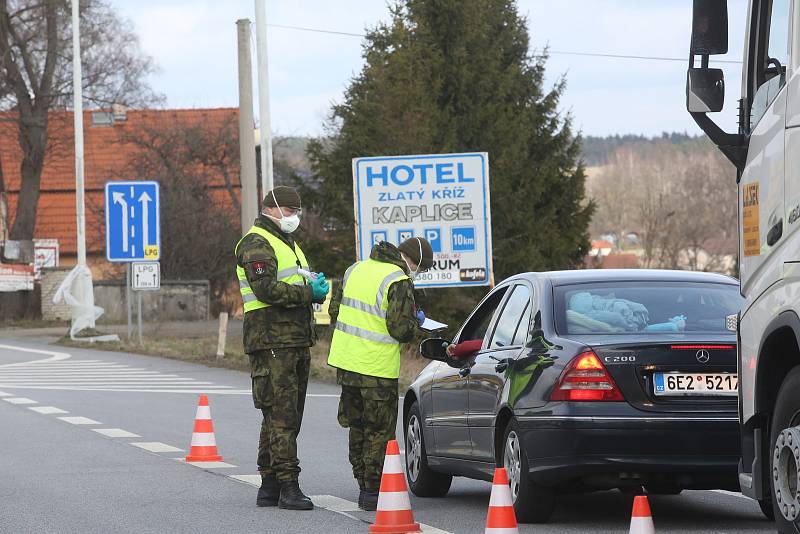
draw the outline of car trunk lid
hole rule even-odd
[[[736,352],[735,337],[718,335],[705,337],[669,336],[673,339],[643,335],[639,336],[599,336],[595,339],[582,340],[596,353],[618,386],[627,402],[639,409],[657,412],[735,412],[737,407]]]

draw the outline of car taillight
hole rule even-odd
[[[556,386],[551,395],[551,400],[578,401],[624,401],[624,397],[600,360],[594,352],[588,351],[578,355],[569,363],[562,373]]]

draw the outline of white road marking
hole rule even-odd
[[[207,468],[211,469],[220,468],[234,468],[238,467],[238,466],[221,461],[193,462],[186,462],[184,458],[176,458],[174,459],[196,467]]]
[[[18,405],[33,404],[38,404],[38,402],[34,400],[28,398],[20,397],[7,397],[2,399],[12,404]]]
[[[261,475],[228,475],[228,477],[251,485],[256,487],[260,487],[262,481],[261,479]]]
[[[29,407],[29,409],[38,413],[43,414],[65,414],[69,412],[56,407],[48,406],[39,406],[37,407]]]
[[[5,392],[0,391],[0,397],[4,397],[13,396],[13,394]]]
[[[13,351],[19,351],[39,354],[50,355],[50,357],[45,359],[20,363],[17,363],[0,365],[3,368],[7,368],[16,367],[22,365],[27,365],[33,363],[41,363],[62,361],[70,358],[72,354],[53,351],[47,351],[15,346],[0,344],[0,349],[5,349]]]
[[[142,442],[140,443],[131,443],[131,445],[141,448],[150,452],[158,453],[167,452],[180,452],[184,450],[182,449],[158,442]]]
[[[105,391],[160,392],[215,393],[221,391],[235,391],[234,394],[251,395],[250,388],[234,390],[231,386],[216,385],[212,382],[165,373],[115,362],[106,362],[99,360],[74,360],[65,358],[59,360],[51,359],[0,366],[0,384],[5,389],[44,389],[48,390]],[[62,353],[43,352],[55,356]]]
[[[117,438],[140,438],[141,436],[137,434],[129,432],[125,430],[117,428],[107,428],[105,429],[92,429],[93,431],[108,437]]]
[[[336,512],[356,512],[360,511],[356,503],[331,495],[318,495],[316,496],[312,496],[311,498],[315,506],[327,509],[328,510]]]
[[[152,385],[145,388],[117,387],[79,386],[50,386],[8,385],[2,384],[7,388],[56,390],[71,391],[95,391],[118,392],[151,393],[179,393],[233,395],[252,395],[251,389],[211,389],[212,386],[200,389],[152,389]]]
[[[68,423],[76,425],[88,425],[101,424],[100,422],[84,417],[78,416],[73,417],[59,417],[58,419],[62,420]]]
[[[423,533],[436,534],[453,534],[447,531],[443,530],[442,530],[420,522],[420,526]]]
[[[358,508],[358,504],[332,495],[317,495],[310,497],[316,506],[347,517],[360,521],[363,519],[350,515],[354,512],[363,512]],[[423,533],[436,534],[453,534],[451,533],[420,522],[420,526]]]

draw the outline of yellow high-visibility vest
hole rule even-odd
[[[399,377],[400,359],[400,343],[389,334],[386,322],[388,305],[388,292],[394,282],[410,279],[401,268],[393,264],[368,259],[354,264],[346,272],[343,281],[343,295],[331,344],[328,362],[331,366],[365,375],[393,379]]]
[[[295,241],[293,250],[282,240],[268,231],[254,225],[239,241],[234,250],[238,251],[239,245],[244,237],[250,234],[256,234],[266,239],[275,252],[277,263],[277,277],[279,281],[294,285],[306,285],[306,279],[298,273],[298,267],[308,270],[308,263],[299,245]],[[237,264],[236,272],[243,301],[243,307],[245,313],[255,310],[271,306],[271,305],[258,300],[247,280],[245,269]]]

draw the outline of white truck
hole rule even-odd
[[[766,515],[774,515],[779,532],[800,533],[800,341],[800,143],[800,0],[748,0],[738,133],[725,133],[706,113],[722,111],[725,90],[722,69],[709,68],[709,56],[726,53],[728,46],[727,0],[694,0],[692,33],[687,84],[687,109],[701,128],[737,168],[739,209],[739,264],[742,296],[746,299],[738,319],[739,345],[739,402],[742,456],[739,476],[742,492],[758,501]]]

